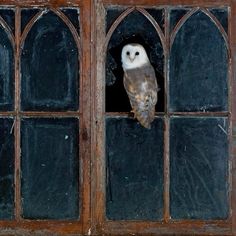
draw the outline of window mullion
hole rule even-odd
[[[169,70],[168,72],[169,64],[170,45],[169,34],[170,36],[169,27],[169,23],[170,13],[168,8],[166,6],[165,11],[165,39],[164,60],[164,79],[165,79],[164,83],[165,89],[165,107],[164,105],[165,110],[164,127],[164,222],[168,222],[170,218],[170,194],[169,190],[170,184],[170,178],[169,147],[169,117],[168,113],[169,109],[168,107],[169,101]]]
[[[20,124],[20,118],[19,114],[20,110],[20,61],[20,46],[21,24],[21,15],[20,8],[16,6],[15,15],[15,52],[14,50],[15,58],[15,115],[15,125],[14,129],[15,141],[15,216],[16,220],[20,220],[21,218],[20,213],[21,215],[21,192],[20,181],[21,183],[20,176]]]

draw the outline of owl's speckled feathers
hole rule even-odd
[[[157,83],[154,70],[149,60],[145,50],[142,45],[138,44],[129,44],[124,46],[121,53],[122,65],[124,72],[124,86],[129,98],[131,106],[135,116],[142,126],[146,128],[150,128],[150,123],[154,120],[155,112],[155,107],[158,98],[157,95],[159,89]]]

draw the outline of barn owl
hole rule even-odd
[[[145,50],[143,46],[139,44],[128,44],[123,47],[121,54],[122,65],[124,72],[124,79],[123,81],[126,92],[127,92],[134,115],[143,127],[150,129],[150,123],[154,120],[155,112],[155,107],[157,100],[158,87],[155,75],[155,72],[150,62]]]

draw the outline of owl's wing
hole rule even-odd
[[[124,74],[124,86],[128,95],[130,102],[132,108],[135,116],[138,120],[144,127],[149,128],[151,123],[154,119],[155,113],[155,106],[157,102],[158,97],[157,95],[158,91],[158,87],[153,67],[150,65],[130,70],[126,70]]]

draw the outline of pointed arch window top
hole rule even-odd
[[[171,39],[172,46],[170,56],[170,110],[173,111],[185,112],[206,111],[228,111],[228,62],[228,44],[226,40],[227,36],[221,26],[211,15],[208,10],[204,9],[203,10],[193,9],[182,21],[182,23],[177,25]]]
[[[124,112],[130,110],[129,102],[126,94],[124,90],[122,81],[123,71],[121,64],[121,59],[120,57],[123,46],[129,43],[138,43],[144,46],[147,52],[149,58],[156,72],[158,83],[161,88],[160,97],[159,101],[157,105],[159,111],[163,111],[164,107],[163,103],[164,89],[164,81],[163,77],[164,69],[164,63],[165,41],[163,32],[155,20],[145,9],[132,7],[126,10],[116,19],[107,34],[105,44],[103,49],[106,56],[106,112],[119,111]],[[120,97],[120,102],[115,98],[118,96]]]
[[[165,50],[165,42],[164,35],[162,27],[163,23],[163,20],[159,19],[161,20],[158,22],[157,21],[156,15],[159,15],[160,8],[155,11],[156,10],[154,9],[150,12],[146,9],[136,7],[132,7],[125,10],[124,9],[116,8],[107,9],[107,24],[106,22],[107,28],[107,30],[110,25],[109,31],[108,29],[106,38],[105,47],[106,48],[112,35],[116,29],[125,19],[126,18],[133,14],[140,14],[140,16],[145,17],[152,25],[155,29],[159,37],[164,48]],[[138,24],[142,24],[142,20],[140,17],[140,21],[136,22]],[[133,24],[134,27],[137,24]],[[145,28],[145,24],[143,27]]]
[[[64,26],[68,28],[71,32],[77,45],[79,52],[81,52],[80,37],[79,38],[80,26],[79,13],[79,9],[69,8],[65,8],[61,9],[24,9],[22,12],[22,19],[21,27],[23,31],[21,39],[21,45],[23,44],[28,34],[33,26],[39,21],[40,21],[45,18],[48,14],[51,19],[53,18],[58,22],[56,25],[60,24],[64,24]],[[46,25],[48,24],[46,21]],[[49,25],[50,27],[50,22]]]
[[[9,111],[14,109],[14,37],[9,28],[4,20],[0,17],[0,110],[7,110]]]
[[[185,15],[182,8],[179,13],[183,12],[182,13],[182,15],[178,16],[178,12],[176,9],[171,11],[171,20],[172,18],[171,26],[173,29],[171,35],[170,39],[171,45],[172,45],[175,39],[176,35],[183,25],[193,17],[197,17],[200,15],[204,15],[208,17],[210,21],[214,24],[221,34],[224,39],[226,43],[227,48],[229,48],[228,43],[228,38],[227,34],[228,30],[227,28],[228,26],[227,19],[228,21],[228,13],[227,11],[223,11],[223,9],[216,9],[210,10],[206,8],[194,8],[192,9],[187,11],[185,8],[186,12],[186,14]],[[178,21],[174,23],[172,19],[178,20],[174,18],[177,16],[179,20],[180,21]],[[173,24],[175,24],[175,25],[174,29]]]
[[[22,80],[21,78],[22,88],[22,93],[21,105],[23,110],[73,110],[73,111],[78,109],[79,96],[78,84],[79,72],[79,43],[77,39],[75,42],[75,31],[71,31],[60,12],[54,11],[44,11],[40,17],[36,16],[38,19],[34,22],[31,20],[29,24],[32,24],[30,30],[26,26],[25,33],[25,40],[22,52],[21,64]],[[29,30],[29,32],[26,37],[26,30]],[[53,93],[51,92],[53,88]]]

